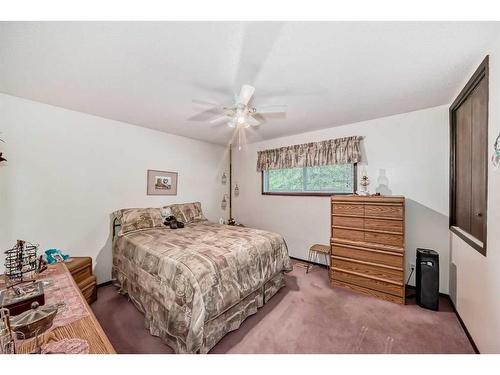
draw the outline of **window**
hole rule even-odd
[[[355,192],[356,186],[356,164],[339,164],[314,167],[307,167],[280,169],[272,169],[262,172],[262,194],[277,195],[321,195],[344,194],[351,194]]]
[[[486,255],[486,238],[487,178],[488,158],[487,154],[488,126],[488,56],[476,71],[450,108],[450,143],[451,147],[450,170],[450,230],[482,254]]]

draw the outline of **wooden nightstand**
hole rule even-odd
[[[89,305],[90,304],[97,300],[97,287],[96,278],[93,274],[92,269],[92,257],[71,257],[70,261],[66,261],[65,264],[82,293]]]

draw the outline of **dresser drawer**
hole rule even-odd
[[[349,246],[336,243],[332,243],[332,255],[346,258],[350,258],[369,262],[378,263],[395,267],[403,269],[403,254],[394,253],[385,251],[369,249],[360,247]]]
[[[366,204],[364,210],[366,217],[381,217],[398,218],[403,219],[404,214],[403,213],[403,206],[395,204],[396,205],[386,205]]]
[[[76,283],[79,284],[84,280],[92,276],[92,257],[72,257],[65,262],[66,266],[67,267]]]
[[[366,231],[364,237],[365,242],[370,242],[378,244],[393,246],[398,247],[403,247],[404,243],[403,239],[403,235],[383,233],[372,232]]]
[[[94,302],[97,298],[97,287],[96,278],[95,276],[91,276],[87,279],[82,281],[79,285],[79,287],[84,297],[89,305]]]
[[[403,221],[397,220],[380,219],[364,218],[364,228],[370,230],[384,231],[395,232],[403,234]]]
[[[332,287],[338,287],[350,290],[359,293],[374,297],[391,302],[401,304],[405,304],[405,298],[403,297],[395,296],[391,294],[377,291],[375,290],[363,287],[353,284],[331,279],[330,283]]]
[[[80,286],[81,282],[85,280],[92,276],[92,270],[91,265],[83,267],[77,270],[72,271],[71,273],[76,283]]]
[[[362,229],[364,228],[364,220],[363,218],[343,216],[337,216],[333,215],[332,218],[332,224],[333,226],[337,226]]]
[[[333,239],[347,240],[352,241],[364,241],[365,239],[365,233],[363,230],[332,228],[332,235]]]
[[[404,296],[404,289],[402,285],[397,285],[383,281],[369,278],[345,272],[335,270],[331,270],[331,279],[360,286],[366,288],[386,293],[397,296],[402,297]]]
[[[389,281],[396,282],[402,285],[404,276],[403,275],[403,270],[399,269],[384,267],[372,264],[361,263],[335,257],[332,257],[331,262],[333,268],[336,269],[344,270],[362,274],[368,276],[370,276]]]
[[[356,216],[363,216],[364,214],[364,206],[363,204],[359,204],[339,203],[333,202],[332,205],[332,213],[335,214],[351,215]]]

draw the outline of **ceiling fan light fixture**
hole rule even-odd
[[[231,106],[216,105],[205,101],[198,101],[203,104],[213,106],[209,110],[209,112],[213,112],[218,114],[218,116],[209,120],[210,124],[226,123],[228,127],[238,132],[238,136],[242,136],[240,130],[260,126],[265,119],[261,118],[263,114],[286,114],[286,106],[282,105],[274,105],[255,108],[253,105],[253,98],[255,91],[255,87],[246,84],[241,87],[239,96],[236,96],[236,103]],[[258,117],[254,117],[254,115],[258,115]]]

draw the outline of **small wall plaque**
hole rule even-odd
[[[177,195],[177,182],[178,174],[175,172],[162,171],[154,170],[147,170],[147,195]]]

